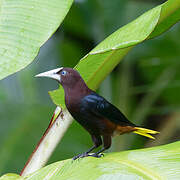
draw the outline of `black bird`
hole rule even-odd
[[[149,134],[155,134],[159,132],[139,127],[132,123],[113,105],[101,96],[92,90],[88,88],[88,87],[80,75],[77,71],[71,68],[58,68],[53,70],[49,71],[36,75],[36,77],[48,77],[56,80],[63,86],[65,93],[65,103],[68,110],[74,119],[80,124],[88,131],[91,136],[94,145],[86,152],[78,155],[73,158],[74,160],[78,158],[89,156],[98,157],[102,157],[100,153],[109,148],[110,149],[112,136],[119,135],[132,132],[153,139],[155,138]],[[88,154],[93,150],[98,147],[103,144],[103,148],[97,152],[93,154]],[[103,143],[102,141],[103,137]]]

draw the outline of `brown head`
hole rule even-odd
[[[42,73],[41,73],[35,76],[36,77],[48,77],[54,79],[60,83],[66,91],[67,88],[68,89],[72,89],[78,86],[78,88],[85,87],[87,87],[84,81],[80,75],[77,71],[71,68],[66,68],[63,67],[55,69]]]

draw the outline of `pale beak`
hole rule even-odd
[[[54,79],[60,82],[61,81],[61,77],[60,74],[57,74],[59,71],[63,69],[63,67],[55,69],[45,72],[41,73],[35,76],[36,77],[46,77]]]

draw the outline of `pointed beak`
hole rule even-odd
[[[61,76],[58,74],[57,74],[61,69],[62,71],[63,67],[55,69],[45,72],[41,73],[35,76],[36,77],[46,77],[54,79],[59,81],[60,83],[61,79]]]

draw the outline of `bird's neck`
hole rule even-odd
[[[84,80],[81,79],[73,85],[71,86],[66,87],[66,86],[64,87],[65,95],[65,101],[67,106],[75,105],[79,103],[81,99],[82,98],[87,95],[91,93],[91,91],[87,86],[84,81]]]

